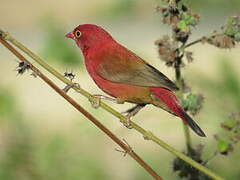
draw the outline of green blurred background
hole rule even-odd
[[[16,75],[17,58],[11,54],[0,45],[0,180],[24,180],[37,179],[52,180],[56,179],[67,180],[89,179],[138,180],[150,179],[149,175],[135,162],[131,158],[116,151],[117,146],[107,137],[38,78],[34,78],[27,73],[22,76]],[[174,71],[159,60],[154,41],[166,34],[170,34],[169,28],[161,24],[160,15],[155,11],[155,7],[160,4],[160,0],[90,0],[71,0],[65,1],[49,0],[36,1],[24,0],[0,0],[0,16],[1,28],[8,31],[16,38],[44,58],[53,66],[62,72],[71,71],[77,75],[76,81],[80,83],[81,87],[93,93],[103,94],[91,80],[84,67],[81,54],[73,42],[63,36],[77,25],[85,23],[91,23],[100,25],[108,31],[121,43],[138,54],[171,78],[174,78]],[[205,98],[203,109],[195,118],[207,134],[207,138],[202,139],[192,134],[194,145],[201,143],[205,145],[204,154],[205,159],[209,158],[214,152],[216,145],[213,135],[221,132],[220,123],[232,112],[239,111],[240,105],[239,46],[231,50],[220,50],[212,46],[200,44],[190,48],[194,53],[195,61],[184,68],[184,77],[195,93],[202,93]],[[172,172],[172,163],[174,156],[155,144],[143,140],[142,136],[133,130],[129,130],[123,127],[116,118],[100,109],[94,110],[86,99],[71,90],[69,94],[75,97],[77,101],[92,113],[102,122],[121,138],[125,138],[135,151],[142,157],[165,179],[180,179],[177,175]],[[149,130],[180,151],[185,149],[185,145],[182,124],[180,120],[159,109],[148,106],[134,118],[137,123]],[[202,0],[189,2],[194,12],[201,14],[201,23],[193,32],[192,39],[206,35],[224,24],[227,16],[240,14],[240,0]],[[238,144],[233,153],[226,157],[219,155],[209,163],[209,167],[221,175],[231,180],[240,179],[240,167],[239,163],[240,153]],[[118,105],[108,103],[119,111],[123,111],[132,106],[130,104]],[[61,86],[65,86],[53,78]]]

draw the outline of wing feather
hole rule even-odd
[[[132,52],[123,47],[125,49],[115,49],[114,51],[110,51],[106,52],[101,58],[101,63],[99,63],[96,69],[97,74],[103,78],[110,81],[118,83],[122,83],[139,86],[154,87],[160,87],[165,88],[171,90],[178,90],[178,87],[162,73],[152,66],[147,63],[139,57]],[[111,54],[108,52],[112,52]]]

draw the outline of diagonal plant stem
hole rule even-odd
[[[202,40],[206,37],[201,37],[203,38],[200,38],[187,44],[183,46],[183,49],[185,49],[189,47],[198,43],[202,42]]]
[[[181,74],[181,70],[182,56],[178,56],[176,60],[175,67],[174,65],[175,71],[175,75],[177,83],[177,85],[178,85],[180,89],[178,93],[179,98],[182,99],[183,99],[183,86]],[[182,124],[183,122],[183,127],[184,133],[186,144],[187,152],[191,152],[192,148],[191,138],[189,130],[189,128],[183,120]]]
[[[61,96],[80,112],[100,129],[116,143],[127,153],[140,165],[155,179],[159,180],[163,180],[143,159],[133,151],[131,147],[127,144],[122,141],[101,123],[82,107],[73,99],[69,96],[61,89],[55,84],[37,68],[34,66],[23,56],[7,42],[3,40],[0,37],[0,42],[16,56],[23,62],[27,63],[32,71],[38,76],[53,89]]]
[[[202,41],[206,39],[207,40],[212,38],[213,37],[215,36],[213,35],[211,35],[207,37],[205,36],[204,36],[189,43],[184,45],[184,44],[178,49],[180,53],[181,52],[187,48],[199,43],[204,42]]]
[[[190,164],[197,169],[212,178],[216,180],[223,180],[223,178],[213,172],[212,171],[193,160],[184,154],[176,150],[163,141],[157,137],[151,132],[144,129],[135,123],[131,121],[130,122],[131,127],[137,131],[142,134],[145,139],[150,140],[161,146],[161,147],[170,152],[189,164]],[[12,37],[11,38],[10,34],[0,30],[0,36],[4,39],[10,42],[15,46],[17,47],[29,56],[36,62],[41,65],[41,66],[60,80],[66,84],[71,85],[72,83],[71,81],[67,79],[53,68],[46,63],[46,62],[31,51],[22,44]],[[124,122],[128,122],[128,119],[114,109],[102,102],[100,102],[100,107],[104,109],[119,119]],[[94,101],[94,97],[89,93],[81,88],[76,86],[73,86],[74,91],[75,90],[87,98],[91,101]]]

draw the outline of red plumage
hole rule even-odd
[[[185,122],[200,136],[205,136],[204,132],[199,127],[182,108],[173,92],[178,89],[175,84],[171,81],[162,73],[129,50],[121,45],[112,38],[110,34],[100,27],[92,24],[85,24],[77,27],[71,32],[66,35],[69,38],[74,39],[77,45],[79,46],[83,53],[87,70],[97,85],[105,92],[123,102],[129,102],[141,105],[152,104],[165,110],[181,118]]]

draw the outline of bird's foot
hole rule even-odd
[[[67,84],[62,90],[66,93],[72,88],[75,86],[76,87],[80,88],[80,85],[77,83],[70,83],[72,84]]]
[[[125,116],[126,120],[122,120],[121,118],[120,122],[127,128],[130,129],[134,128],[131,126],[131,117],[127,115]]]
[[[101,102],[101,98],[97,97],[98,96],[93,95],[91,99],[89,99],[90,102],[93,108],[97,109],[99,107]]]
[[[94,95],[93,96],[93,97],[90,101],[92,105],[94,108],[98,108],[100,105],[101,100],[106,100],[111,101],[117,103],[119,103],[118,100],[119,102],[118,98],[112,98],[107,96],[96,94]]]
[[[126,111],[121,113],[122,114],[126,116],[124,117],[128,120],[126,121],[121,120],[123,121],[121,121],[125,127],[129,128],[127,129],[132,129],[131,122],[131,118],[137,114],[144,106],[145,108],[145,104],[139,104],[131,108]]]

